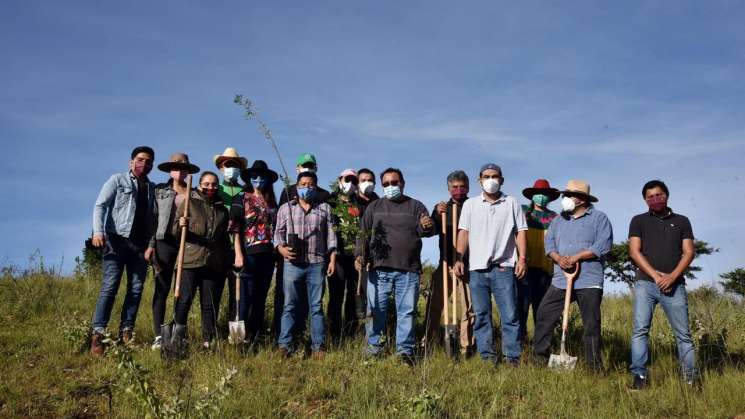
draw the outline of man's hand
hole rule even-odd
[[[420,224],[423,229],[429,229],[433,227],[434,226],[433,221],[428,215],[424,214],[420,217]]]
[[[456,261],[453,267],[453,272],[456,277],[460,278],[464,278],[465,274],[465,266],[463,261]]]
[[[360,256],[359,256],[355,258],[355,268],[358,272],[363,270],[364,261],[362,257]],[[367,263],[364,267],[364,269],[369,271],[370,267],[370,263]]]
[[[94,234],[92,238],[91,243],[94,247],[99,248],[103,248],[105,244],[106,241],[104,235],[99,233],[100,234]]]
[[[285,260],[289,261],[295,258],[296,254],[292,248],[286,245],[281,245],[276,248]]]
[[[188,217],[182,217],[184,216],[180,217],[179,218],[179,227],[182,228],[188,227],[188,221],[189,221]]]
[[[658,273],[658,277],[654,279],[661,291],[665,294],[669,293],[671,290],[675,280],[670,274],[666,273],[656,272]]]
[[[154,253],[155,249],[151,247],[149,247],[145,250],[144,255],[144,259],[148,262],[152,262],[153,260]]]
[[[564,270],[568,271],[572,269],[575,266],[576,262],[573,262],[571,257],[565,256],[560,256],[559,263],[560,267]]]
[[[242,254],[236,254],[235,256],[234,263],[234,267],[239,268],[243,268],[244,262],[244,258]]]
[[[526,272],[526,261],[524,258],[520,258],[515,266],[515,275],[519,280],[523,278],[525,276]]]
[[[334,263],[329,263],[327,269],[326,276],[329,277],[333,276],[335,274],[336,270],[336,264]]]
[[[440,203],[436,204],[436,211],[438,215],[440,215],[447,211],[447,203],[445,202],[438,202]]]

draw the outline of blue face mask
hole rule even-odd
[[[298,197],[303,200],[307,202],[313,201],[312,200],[315,195],[315,187],[310,187],[302,188],[298,187],[297,189]]]
[[[223,169],[223,171],[224,179],[228,182],[234,182],[237,180],[240,173],[240,169],[235,167],[227,167]]]
[[[546,195],[540,194],[534,194],[532,198],[533,203],[534,203],[540,207],[545,207],[548,203],[550,198]]]
[[[267,179],[261,176],[254,176],[256,177],[251,177],[251,183],[254,188],[254,189],[258,189],[263,190],[266,188],[268,181]]]
[[[397,186],[392,186],[384,187],[383,189],[384,195],[387,199],[392,200],[394,200],[398,198],[402,195],[400,185],[395,185]]]

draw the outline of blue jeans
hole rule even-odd
[[[477,349],[482,359],[489,360],[496,360],[497,356],[493,340],[491,296],[493,295],[500,313],[502,340],[502,354],[508,360],[518,360],[521,353],[521,347],[518,339],[519,325],[517,306],[517,288],[514,275],[514,269],[510,267],[502,268],[495,266],[484,270],[473,271],[469,272],[469,285],[471,290],[472,304],[476,319],[474,327]]]
[[[248,337],[253,338],[257,337],[263,329],[264,315],[267,296],[271,282],[276,259],[272,251],[245,255],[243,269],[240,274],[240,294],[239,315],[240,319],[245,321]]]
[[[655,283],[650,281],[640,280],[635,282],[633,289],[634,299],[634,314],[631,348],[631,373],[646,377],[647,373],[646,365],[648,360],[648,337],[654,310],[657,303],[661,304],[675,336],[682,375],[689,380],[694,378],[696,374],[695,359],[695,352],[689,326],[687,293],[684,283],[678,283],[669,295],[663,294]]]
[[[310,264],[306,263],[296,265],[285,261],[284,266],[283,286],[284,292],[284,302],[278,346],[291,351],[293,336],[302,333],[305,326],[306,314],[310,316],[311,342],[311,350],[317,351],[322,349],[325,341],[325,321],[322,306],[322,302],[325,286],[324,263],[318,263]],[[308,307],[308,313],[305,312],[304,307]]]
[[[147,273],[148,266],[143,256],[142,249],[135,246],[128,239],[111,234],[107,238],[102,264],[103,278],[93,318],[92,326],[95,333],[103,333],[107,327],[125,267],[127,271],[127,283],[126,294],[121,313],[120,330],[130,330],[134,328],[143,288]]]
[[[385,332],[387,310],[389,298],[393,293],[395,300],[397,317],[396,326],[396,354],[413,356],[415,348],[415,335],[416,305],[418,300],[420,275],[416,273],[396,270],[383,270],[377,269],[370,272],[368,276],[367,297],[367,304],[372,316],[372,322],[368,321],[366,325],[367,339],[367,353],[371,355],[377,355],[382,352],[381,337]]]

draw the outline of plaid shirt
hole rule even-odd
[[[337,240],[332,223],[332,215],[330,206],[326,203],[312,204],[310,210],[306,212],[300,207],[298,203],[293,201],[282,205],[278,211],[273,243],[277,246],[286,245],[288,234],[292,232],[289,228],[289,214],[291,209],[294,231],[303,242],[303,249],[295,249],[299,259],[307,263],[322,263],[326,261],[326,256],[337,249]]]

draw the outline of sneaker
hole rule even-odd
[[[120,332],[120,334],[121,342],[126,345],[133,343],[133,333],[131,329],[125,329]]]
[[[90,355],[95,357],[99,357],[103,355],[105,350],[103,343],[103,336],[99,333],[93,333],[91,337]]]
[[[160,336],[156,336],[152,345],[151,344],[151,349],[154,350],[160,350],[162,346],[162,337]]]
[[[647,381],[646,377],[639,375],[634,374],[633,381],[631,386],[631,390],[638,391],[645,389],[647,386]]]

